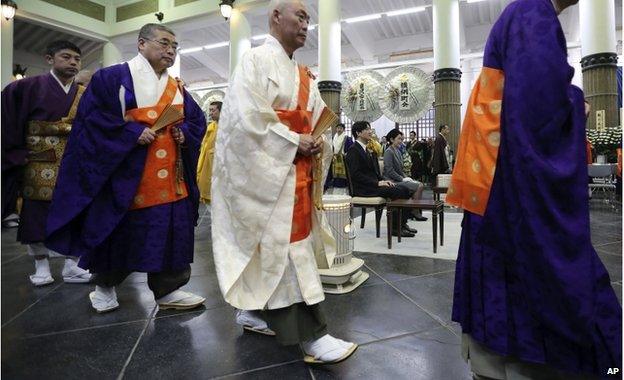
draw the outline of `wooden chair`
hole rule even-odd
[[[374,208],[375,212],[376,226],[376,237],[380,238],[380,225],[382,214],[387,201],[384,197],[364,197],[354,196],[353,188],[351,180],[349,168],[345,161],[345,170],[347,179],[349,195],[352,197],[352,202],[351,217],[353,217],[353,210],[356,208],[361,208],[361,219],[360,228],[363,229],[365,225],[366,208]]]

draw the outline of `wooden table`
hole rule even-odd
[[[425,200],[403,199],[399,199],[397,200],[390,201],[386,204],[387,214],[387,222],[388,248],[392,249],[392,228],[393,220],[392,216],[394,212],[398,212],[398,220],[402,220],[402,210],[406,208],[409,212],[414,209],[419,210],[432,210],[433,242],[433,252],[437,254],[437,237],[438,217],[439,215],[440,239],[440,246],[443,246],[444,228],[444,202],[437,200]],[[399,230],[398,242],[401,242],[401,238],[400,234],[401,228]]]
[[[434,196],[434,200],[439,201],[440,201],[440,194],[444,193],[445,194],[447,193],[448,189],[448,187],[436,187],[438,186],[432,188],[432,189]]]

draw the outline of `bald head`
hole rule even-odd
[[[76,83],[81,85],[85,87],[88,86],[92,76],[93,76],[93,72],[85,69],[86,70],[81,70],[75,77],[74,79]]]
[[[304,45],[307,38],[307,32],[310,18],[305,5],[302,0],[272,0],[269,5],[269,22],[270,34],[279,41],[290,57],[296,50]]]

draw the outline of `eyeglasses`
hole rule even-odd
[[[160,40],[154,40],[146,38],[144,38],[145,40],[154,42],[159,44],[160,46],[163,50],[168,50],[166,49],[171,48],[175,51],[178,52],[180,49],[179,44],[176,42],[172,42]]]

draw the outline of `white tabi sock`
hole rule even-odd
[[[110,298],[112,297],[116,299],[116,296],[115,287],[104,287],[96,285],[95,291],[96,295],[101,296],[104,298]]]
[[[50,269],[49,262],[47,258],[39,260],[35,260],[35,265],[36,271],[35,275],[38,276],[43,277],[52,275],[51,274]]]
[[[72,259],[74,258],[67,257],[65,260],[64,265],[63,272],[67,272],[77,267],[77,260]]]

